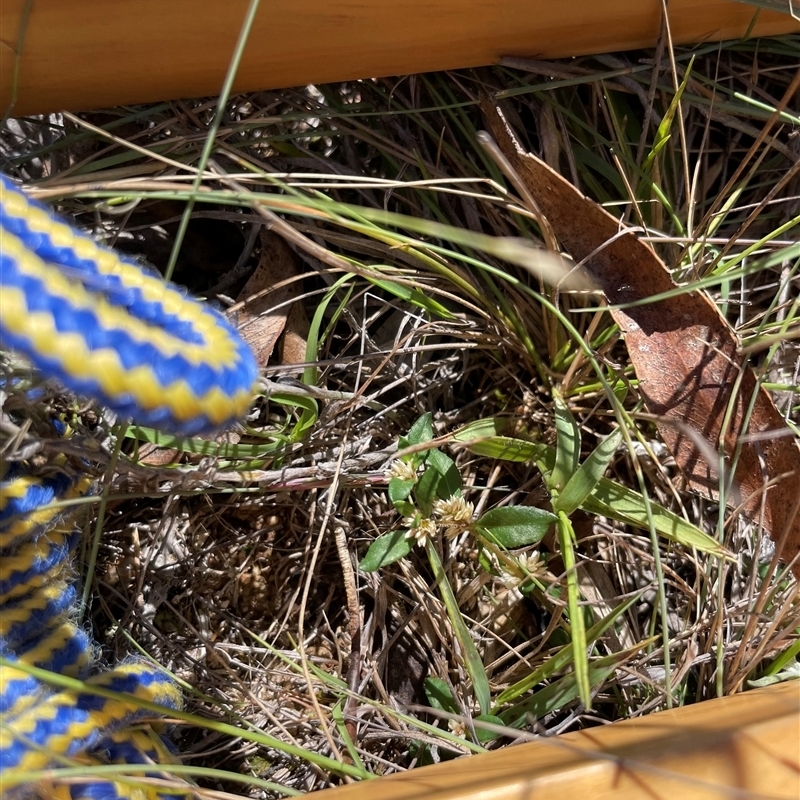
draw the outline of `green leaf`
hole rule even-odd
[[[561,491],[575,474],[579,464],[581,444],[581,436],[580,429],[566,403],[560,394],[554,390],[553,394],[555,413],[556,443],[556,464],[547,479],[547,489]]]
[[[507,549],[513,549],[536,543],[542,540],[551,526],[557,519],[555,515],[546,510],[530,506],[508,506],[494,509],[481,516],[475,523],[476,529],[491,541]]]
[[[389,482],[388,491],[389,498],[393,505],[396,507],[408,498],[412,491],[416,482],[403,480],[399,478],[391,478]]]
[[[589,666],[587,654],[587,641],[584,616],[579,605],[580,593],[573,544],[575,537],[573,528],[565,512],[561,510],[558,515],[558,537],[567,580],[567,598],[572,641],[573,662],[580,700],[588,711],[591,707],[591,687],[589,677]]]
[[[478,541],[479,546],[478,549],[478,561],[479,565],[484,572],[491,575],[496,574],[496,567],[490,555],[491,551],[488,550],[479,539]]]
[[[417,509],[413,502],[405,501],[401,501],[394,504],[395,509],[402,517],[413,517],[418,513]]]
[[[443,476],[455,466],[455,462],[448,456],[437,449],[429,450],[429,457],[427,463],[428,466],[436,470],[439,474]]]
[[[544,475],[555,467],[556,450],[546,444],[498,435],[505,427],[504,420],[491,417],[474,422],[455,432],[451,438],[453,442],[465,444],[473,454],[515,462],[535,462]],[[628,524],[646,531],[650,529],[646,503],[640,492],[626,487],[602,476],[590,495],[582,503],[583,510]],[[649,505],[655,530],[660,535],[683,546],[696,549],[729,559],[734,558],[726,549],[710,536],[678,515],[651,501]]]
[[[444,306],[426,295],[418,287],[412,287],[389,280],[367,276],[368,281],[399,298],[427,311],[432,315],[444,319],[453,319],[454,315]]]
[[[424,690],[429,703],[431,707],[443,711],[454,714],[459,714],[460,711],[451,692],[449,685],[442,679],[435,677],[427,677],[424,683]]]
[[[461,491],[461,476],[453,460],[435,448],[427,453],[428,458],[425,471],[416,483],[414,494],[417,503],[423,515],[428,518],[431,514],[436,497],[447,499]]]
[[[414,422],[414,423],[405,437],[400,437],[399,442],[399,448],[404,449],[407,447],[424,443],[433,440],[432,414],[427,412]]]
[[[544,473],[553,469],[555,462],[555,450],[545,444],[501,435],[508,425],[504,418],[488,417],[469,424],[455,431],[450,437],[452,442],[465,444],[472,453],[502,460],[516,462],[535,462]]]
[[[748,680],[747,682],[749,686],[756,688],[764,687],[783,682],[790,681],[797,681],[800,677],[800,662],[796,661],[783,670],[775,674],[762,677],[763,678]]]
[[[488,417],[476,420],[455,431],[451,436],[454,441],[467,442],[473,441],[500,435],[504,432],[507,426],[507,420],[499,417]]]
[[[437,496],[437,489],[442,477],[435,469],[427,468],[422,475],[416,485],[414,496],[421,512],[424,517],[430,517],[432,512],[433,504]]]
[[[488,438],[470,442],[468,448],[474,454],[511,462],[524,463],[533,462],[539,466],[542,458],[546,455],[548,451],[552,451],[553,459],[555,458],[555,451],[546,445],[504,436],[494,436]]]
[[[486,729],[479,725],[475,725],[475,731],[477,738],[480,743],[486,743],[497,739],[500,735],[499,733]],[[501,717],[490,714],[481,714],[474,718],[474,722],[487,722],[496,725],[506,727]]]
[[[586,499],[592,492],[603,475],[622,441],[622,432],[618,429],[604,439],[593,451],[570,479],[560,494],[553,501],[554,510],[570,515],[583,504]]]
[[[414,546],[414,540],[406,537],[407,530],[401,529],[380,536],[371,544],[366,554],[360,563],[360,568],[365,572],[372,572],[389,565],[408,555]]]
[[[294,425],[290,439],[292,441],[297,441],[301,440],[303,433],[312,427],[318,418],[318,405],[316,400],[310,397],[283,392],[270,394],[270,401],[286,406],[299,408],[301,412],[298,422]]]
[[[489,713],[491,701],[491,691],[483,663],[472,639],[471,633],[461,614],[457,600],[448,579],[434,544],[428,540],[426,550],[434,577],[456,637],[464,657],[466,668],[472,682],[472,687],[481,713]]]
[[[581,504],[585,511],[622,522],[644,530],[649,530],[647,507],[641,494],[606,478],[600,478],[592,494]],[[685,547],[692,548],[729,559],[734,558],[720,543],[698,528],[655,502],[650,502],[650,508],[654,528],[658,534]]]
[[[767,668],[764,675],[770,676],[778,674],[789,664],[795,662],[797,657],[800,653],[800,640],[796,640],[793,644],[777,656]],[[799,632],[796,628],[795,633]]]
[[[440,479],[436,487],[436,492],[439,497],[446,500],[460,493],[462,488],[462,481],[460,473],[454,461],[448,456],[437,449],[429,451],[427,465],[429,469],[433,469],[440,475]]]

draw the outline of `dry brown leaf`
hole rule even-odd
[[[242,304],[237,313],[240,334],[253,351],[260,369],[265,367],[279,338],[284,330],[289,313],[299,292],[298,283],[294,280],[299,274],[296,256],[281,237],[263,228],[260,234],[261,255],[258,266],[237,298],[237,302]]]
[[[307,340],[309,325],[309,320],[301,303],[294,303],[290,310],[287,320],[283,338],[280,359],[282,365],[302,364],[306,361]]]
[[[173,448],[166,448],[150,442],[139,445],[139,463],[153,467],[165,467],[180,459],[180,451]]]
[[[766,392],[759,385],[739,350],[737,337],[706,293],[692,291],[651,304],[610,311],[625,336],[626,345],[649,411],[659,418],[658,430],[694,489],[718,498],[720,482],[717,453],[721,442],[727,471],[735,461],[736,497],[726,497],[732,505],[741,503],[748,515],[762,523],[781,549],[783,559],[790,562],[800,551],[800,515],[796,506],[800,493],[800,448]],[[481,104],[493,137],[522,180],[566,251],[588,271],[611,305],[631,303],[676,288],[666,268],[653,249],[539,159],[521,150],[497,107],[486,98]],[[795,563],[795,573],[800,576],[800,564]]]
[[[288,347],[293,357],[302,346],[303,356],[305,352],[305,340],[300,338],[307,332],[308,322],[302,306],[297,302],[300,292],[297,278],[300,273],[297,257],[283,238],[263,227],[259,234],[261,249],[259,264],[236,300],[242,305],[234,310],[240,334],[253,351],[259,368],[264,368],[270,360],[277,343],[283,333],[283,350],[280,363],[286,363],[286,351]],[[224,434],[228,443],[237,443],[241,438],[238,431],[232,430]]]

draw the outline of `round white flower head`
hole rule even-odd
[[[446,536],[452,537],[461,533],[472,523],[474,514],[474,507],[472,503],[467,502],[460,496],[453,496],[445,500],[437,500],[434,504],[433,511],[438,520],[439,524],[446,527]]]
[[[519,564],[519,572],[515,574],[507,572],[502,580],[508,589],[516,589],[530,578],[541,578],[546,575],[547,569],[542,557],[538,551],[533,551],[529,554],[520,556],[517,560]]]
[[[386,476],[390,480],[396,478],[405,481],[417,481],[417,475],[416,470],[411,463],[398,459],[393,462]]]
[[[462,738],[466,738],[467,732],[467,728],[465,722],[460,720],[452,719],[448,719],[448,727],[452,733]]]
[[[403,525],[410,528],[405,534],[405,538],[410,539],[415,539],[417,545],[424,547],[429,539],[433,537],[436,533],[436,524],[433,519],[428,518],[408,517],[403,520]]]

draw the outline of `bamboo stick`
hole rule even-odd
[[[723,800],[751,798],[800,798],[800,680],[753,691],[578,732],[561,735],[386,777],[322,792],[318,800],[529,800],[593,800],[606,797],[615,800]]]
[[[491,64],[503,56],[559,57],[654,45],[661,26],[661,0],[504,0],[398,0],[381,2],[358,0],[263,0],[234,88],[243,91]],[[219,93],[249,0],[35,0],[4,0],[0,5],[0,108],[13,116],[62,109],[84,109]],[[668,7],[673,40],[678,43],[735,38],[750,33],[758,36],[800,31],[800,23],[789,16],[730,0],[670,0]],[[14,106],[16,53],[20,53]]]

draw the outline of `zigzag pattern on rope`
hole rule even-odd
[[[180,690],[163,670],[143,659],[132,659],[105,671],[97,669],[97,647],[79,621],[79,607],[72,563],[79,536],[70,519],[70,506],[92,490],[93,479],[62,456],[54,473],[36,478],[22,464],[0,467],[0,675],[0,790],[8,798],[46,797],[61,800],[176,800],[191,792],[191,786],[168,774],[173,755],[152,721],[162,712],[181,708]],[[0,347],[22,353],[43,374],[57,378],[70,391],[99,400],[124,418],[182,436],[217,431],[242,416],[250,403],[258,369],[250,351],[224,317],[76,231],[20,192],[6,177],[0,175]],[[71,781],[60,780],[54,767],[73,768]],[[101,771],[118,764],[115,774],[103,778]],[[49,672],[62,677],[61,681],[46,680]],[[123,765],[142,767],[126,772]]]
[[[258,370],[247,346],[220,313],[185,296],[179,289],[150,274],[52,216],[45,207],[31,201],[6,178],[0,175],[0,334],[2,345],[25,355],[44,375],[56,378],[72,392],[94,398],[125,418],[180,434],[192,435],[217,430],[240,418],[247,411]]]

